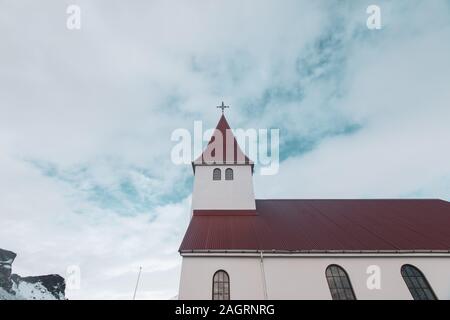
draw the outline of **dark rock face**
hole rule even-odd
[[[12,274],[12,264],[16,256],[14,252],[2,249],[0,249],[0,300],[5,299],[53,299],[60,300],[65,299],[65,282],[64,278],[56,274],[39,276],[22,277],[16,274]]]
[[[12,283],[10,279],[12,270],[12,264],[16,256],[17,255],[13,252],[7,250],[1,249],[0,250],[0,288],[4,288],[8,293],[11,289],[12,285]]]

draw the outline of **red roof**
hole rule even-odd
[[[193,162],[193,166],[200,164],[249,164],[253,165],[253,162],[242,152],[232,131],[223,113],[207,146],[201,155]]]
[[[238,211],[195,211],[180,248],[180,252],[205,251],[224,251],[228,250],[247,251],[273,251],[286,252],[361,251],[450,251],[450,202],[439,200],[256,200],[256,213],[246,212],[241,216]]]

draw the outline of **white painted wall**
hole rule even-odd
[[[255,199],[253,187],[252,173],[250,165],[219,165],[215,166],[209,165],[197,165],[195,169],[194,185],[192,199],[192,209],[237,210],[237,209],[248,210],[255,210]],[[222,180],[218,181],[213,181],[213,170],[219,167],[222,171]],[[234,172],[234,179],[229,181],[225,180],[225,169],[232,168]]]
[[[356,257],[348,256],[274,257],[264,256],[264,262],[268,299],[332,299],[325,276],[325,270],[329,264],[338,264],[346,270],[350,278],[357,299],[413,299],[400,273],[401,265],[410,263],[420,269],[427,279],[439,299],[450,300],[450,256],[366,256]],[[230,277],[231,299],[264,299],[263,283],[259,256],[244,257],[222,256],[184,256],[182,266],[179,299],[211,299],[212,281],[213,274],[220,269],[227,271]],[[368,290],[366,283],[369,276],[366,272],[369,265],[378,265],[381,269],[381,290]]]

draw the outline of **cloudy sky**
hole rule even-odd
[[[131,299],[139,267],[144,267],[137,299],[170,298],[177,294],[181,259],[177,251],[188,222],[192,184],[192,167],[173,165],[170,156],[172,131],[178,128],[193,130],[194,120],[203,120],[206,127],[214,127],[220,114],[215,106],[223,100],[233,107],[226,114],[233,128],[280,128],[280,171],[274,176],[254,175],[257,198],[450,198],[450,0],[344,1],[165,1],[0,0],[0,247],[19,253],[12,270],[22,275],[57,273],[65,275],[67,266],[76,265],[81,268],[81,289],[67,291],[68,298]],[[366,28],[366,7],[371,4],[380,5],[383,29],[373,31]],[[70,30],[66,28],[67,6],[76,3],[81,9],[81,30]]]

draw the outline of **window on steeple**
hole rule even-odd
[[[213,171],[213,180],[221,180],[221,170],[219,168],[215,168]]]
[[[227,168],[225,172],[225,180],[233,180],[233,169],[229,168]]]

